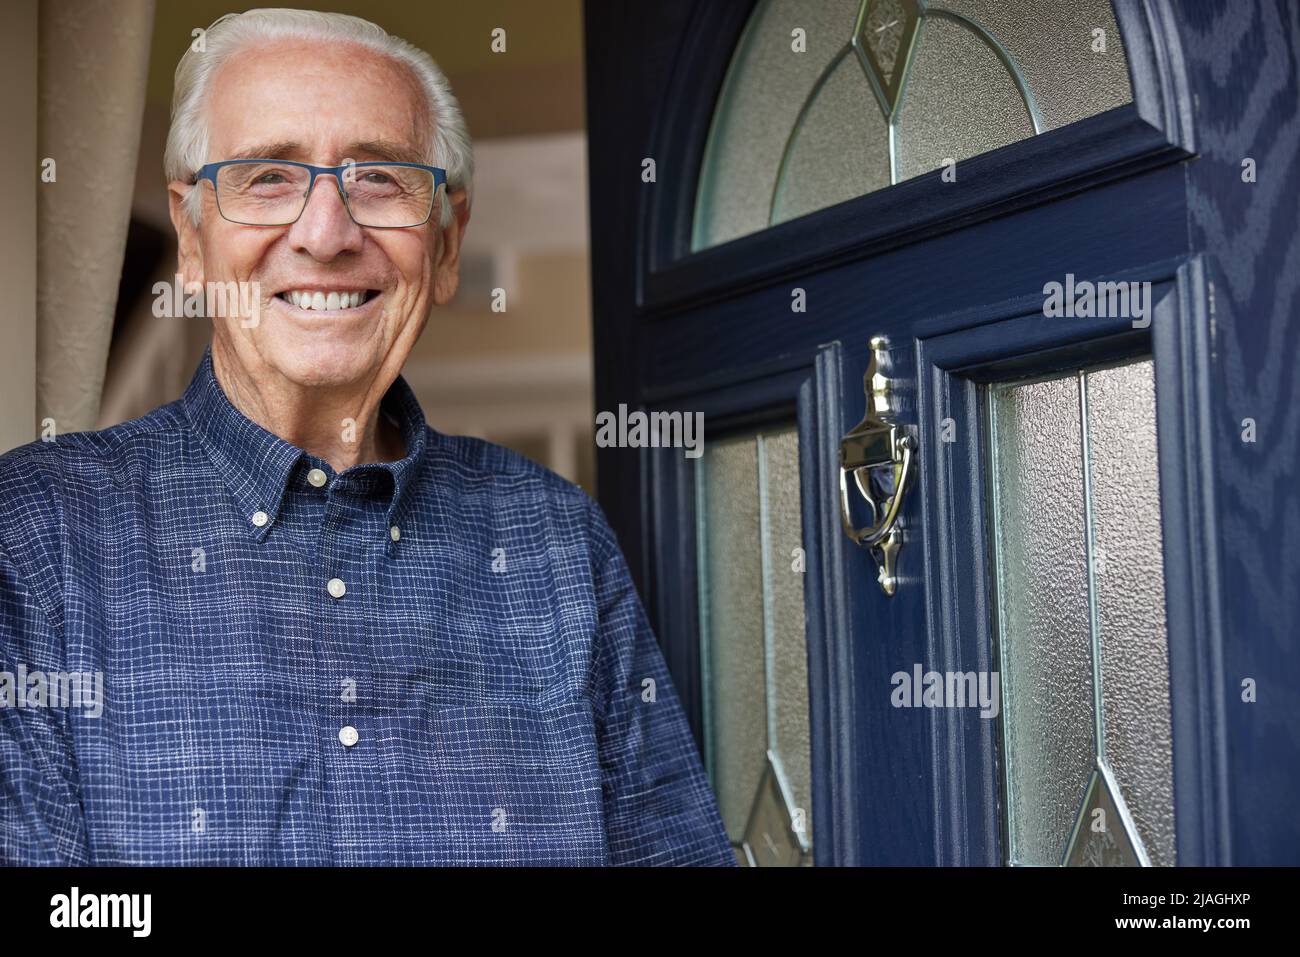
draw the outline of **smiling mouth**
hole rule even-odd
[[[276,294],[276,298],[300,309],[308,311],[338,311],[358,308],[379,295],[379,290],[363,289],[343,291],[302,290],[286,290]]]

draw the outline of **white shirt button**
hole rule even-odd
[[[251,519],[254,526],[261,527],[265,526],[269,520],[269,515],[265,512],[260,510],[252,514]]]
[[[332,578],[327,585],[327,589],[329,594],[336,599],[342,598],[346,593],[346,585],[340,578]]]
[[[345,726],[339,732],[339,739],[343,746],[350,748],[357,744],[359,737],[358,730],[351,726]]]
[[[307,475],[307,479],[311,485],[318,488],[324,486],[328,480],[325,472],[318,468],[312,468]]]
[[[400,540],[401,536],[400,526],[394,525],[390,527],[390,537],[392,541],[396,542]]]

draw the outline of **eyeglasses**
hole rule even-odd
[[[446,170],[437,167],[397,162],[357,162],[331,168],[275,159],[239,159],[206,164],[196,172],[195,184],[207,180],[213,182],[219,213],[228,221],[242,225],[279,226],[294,224],[303,212],[318,175],[332,175],[351,218],[360,226],[375,228],[403,228],[423,225],[431,217],[438,187],[446,183]]]

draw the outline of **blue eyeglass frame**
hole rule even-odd
[[[205,180],[212,182],[219,213],[230,222],[240,225],[276,227],[294,224],[305,210],[317,178],[322,175],[333,175],[336,180],[336,185],[351,220],[361,228],[388,229],[414,228],[425,225],[429,220],[436,205],[436,198],[439,187],[445,187],[447,180],[446,169],[415,163],[384,161],[361,161],[330,167],[272,158],[252,158],[221,161],[206,164],[195,173],[195,186]],[[296,218],[290,222],[272,225],[247,223],[229,219],[220,208],[217,172],[227,166],[259,163],[272,163],[308,169],[311,174],[302,209]],[[417,168],[433,173],[436,182],[429,212],[423,221],[403,226],[371,226],[358,223],[351,209],[347,193],[343,187],[343,171],[364,167],[396,167]]]

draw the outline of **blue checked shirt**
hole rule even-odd
[[[340,472],[252,423],[230,404],[214,376],[209,353],[181,399],[118,427],[33,443],[0,457],[0,864],[473,865],[736,864],[692,736],[614,536],[597,504],[577,487],[503,447],[430,429],[406,381],[397,379],[382,406],[406,437],[406,458]]]

